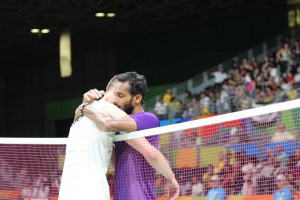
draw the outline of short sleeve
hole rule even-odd
[[[137,125],[137,131],[152,128],[159,127],[160,125],[158,118],[153,114],[151,113],[146,112],[142,112],[134,115],[130,115],[130,117],[134,119]]]

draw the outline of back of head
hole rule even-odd
[[[128,82],[129,86],[130,86],[129,91],[130,92],[132,96],[138,95],[138,94],[142,95],[142,99],[141,103],[142,105],[145,101],[146,96],[148,91],[148,86],[144,75],[137,74],[136,72],[125,72],[127,73],[123,73],[116,76],[117,81],[122,82]]]

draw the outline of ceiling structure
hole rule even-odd
[[[186,27],[205,22],[271,9],[279,8],[285,5],[285,0],[184,0],[81,0],[2,0],[0,3],[0,56],[4,57],[12,54],[16,51],[32,45],[51,44],[51,41],[57,41],[61,32],[65,30],[71,30],[72,34],[81,39],[103,36],[115,36],[127,34],[146,34],[175,29],[179,27]],[[30,30],[34,28],[44,29],[45,28],[50,29],[50,34],[32,34]],[[115,13],[116,17],[106,17],[98,18],[94,16],[96,12],[111,13]]]

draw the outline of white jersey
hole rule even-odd
[[[84,116],[78,120],[70,129],[69,135],[66,148],[66,154],[60,188],[59,195],[59,200],[82,200],[86,199],[91,200],[110,200],[109,188],[106,177],[106,173],[110,163],[112,152],[113,138],[115,133],[111,132],[102,132],[96,127],[96,123]],[[109,103],[103,100],[95,101],[90,105],[98,110],[102,110]]]

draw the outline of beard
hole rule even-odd
[[[130,113],[131,115],[134,108],[133,104],[132,101],[133,103],[133,98],[131,98],[130,102],[124,106],[124,112],[125,112],[129,115]]]

